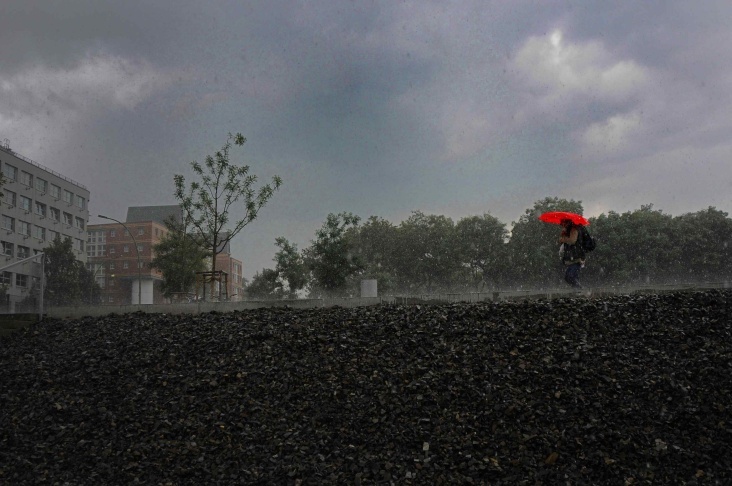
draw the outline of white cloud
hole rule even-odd
[[[577,198],[586,202],[587,214],[595,216],[608,210],[623,212],[640,208],[642,204],[653,203],[656,208],[675,215],[702,210],[711,205],[726,211],[729,207],[729,195],[732,191],[732,175],[729,170],[728,154],[732,151],[732,144],[727,143],[711,147],[682,146],[605,168],[594,173],[584,171],[571,185],[577,188]]]
[[[9,94],[22,93],[26,100],[42,105],[54,100],[58,100],[57,106],[73,106],[78,110],[94,101],[99,101],[128,109],[132,109],[158,89],[169,82],[169,77],[161,73],[145,62],[137,62],[119,57],[89,56],[70,69],[52,69],[45,66],[37,66],[7,79],[2,79],[3,91]]]
[[[550,110],[558,114],[565,114],[573,107],[590,102],[620,103],[631,100],[645,90],[651,78],[651,71],[632,60],[617,60],[600,42],[588,42],[584,44],[573,44],[566,42],[561,32],[557,30],[548,36],[530,37],[518,51],[511,65],[519,81],[526,89],[526,117],[532,116],[537,111]]]
[[[586,128],[581,130],[578,136],[579,140],[582,145],[582,152],[603,158],[617,153],[625,148],[630,144],[630,140],[636,138],[639,134],[639,130],[641,127],[641,115],[637,112],[615,115],[601,122],[595,123]]]
[[[94,55],[86,57],[73,66],[64,68],[51,68],[44,65],[38,65],[8,77],[0,76],[0,129],[5,137],[22,142],[21,145],[34,152],[40,137],[51,143],[61,140],[73,124],[90,119],[99,114],[119,109],[133,110],[155,93],[170,83],[172,76],[161,71],[146,63],[115,56]]]

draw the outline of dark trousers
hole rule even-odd
[[[579,276],[581,265],[580,263],[575,263],[567,266],[566,268],[564,277],[566,282],[576,289],[581,287],[579,280]]]

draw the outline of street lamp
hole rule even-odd
[[[128,233],[132,236],[133,242],[136,251],[138,264],[138,305],[142,305],[141,298],[141,287],[142,283],[141,274],[141,263],[139,251],[134,235],[124,223],[113,218],[109,217],[99,214],[98,217],[104,219],[110,220],[118,223],[122,225]]]

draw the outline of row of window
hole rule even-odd
[[[45,241],[46,240],[52,241],[61,234],[56,231],[21,220],[17,220],[14,218],[7,215],[3,215],[0,219],[0,227],[8,233],[15,232],[27,237],[32,236],[37,239]],[[74,238],[75,242],[74,248],[82,252],[84,248],[83,240]],[[82,243],[77,245],[76,241]]]
[[[88,231],[87,236],[87,242],[92,243],[102,243],[106,242],[107,234],[108,233],[109,238],[115,238],[117,235],[117,229],[110,229],[108,230],[96,230]],[[145,235],[145,230],[143,227],[139,227],[132,231],[136,231],[136,236],[140,236]],[[126,228],[123,232],[124,237],[129,237],[130,233]],[[161,232],[156,227],[154,231],[156,238]]]
[[[97,264],[96,269],[92,268],[92,264],[87,264],[87,267],[91,272],[95,272],[99,275],[104,275],[105,269],[106,268],[104,264]],[[125,269],[130,269],[130,261],[122,261],[120,268]],[[149,264],[146,262],[137,262],[136,264],[137,268],[142,269],[146,268]],[[109,262],[108,264],[109,270],[113,270],[117,269],[116,262]]]
[[[10,257],[15,256],[15,244],[3,241],[2,240],[0,248],[2,250],[2,254]],[[22,259],[27,258],[31,256],[31,248],[21,245],[17,245],[17,257]],[[39,250],[33,250],[34,254],[37,254]]]
[[[107,230],[91,230],[87,232],[87,243],[106,243],[106,236]]]
[[[87,257],[106,256],[107,254],[107,245],[97,245],[87,244]],[[123,245],[122,250],[123,253],[129,253],[131,245]],[[111,255],[116,253],[116,246],[110,245],[109,248],[109,254]],[[138,243],[137,248],[137,252],[144,253],[144,245]]]
[[[17,245],[17,255],[16,252],[16,246],[14,243],[5,241],[0,241],[0,250],[4,256],[9,257],[16,256],[21,259],[30,257],[31,256],[29,247],[22,245]],[[74,249],[80,252],[83,252],[84,244],[83,240],[74,238],[72,241],[72,245]],[[33,249],[34,254],[36,254],[41,250]],[[39,235],[39,239],[43,239]]]
[[[61,187],[52,183],[49,184],[46,180],[40,177],[35,177],[31,174],[18,168],[5,162],[2,166],[2,172],[6,179],[10,181],[18,181],[22,184],[28,187],[33,187],[42,194],[49,192],[52,197],[58,200],[62,199],[69,205],[75,204],[79,209],[85,209],[86,205],[86,201],[84,197],[65,189],[61,189]]]
[[[24,288],[28,288],[30,283],[37,281],[37,277],[32,277],[28,275],[17,273],[15,275],[15,279],[13,279],[13,272],[4,271],[0,273],[0,285],[7,287],[12,287],[14,282],[16,287]]]
[[[37,215],[43,218],[48,217],[53,221],[62,222],[68,226],[72,226],[83,230],[85,227],[85,219],[60,210],[52,206],[48,206],[44,203],[37,201],[34,203],[32,199],[22,195],[18,197],[14,192],[4,189],[3,192],[4,196],[3,201],[10,206],[13,207],[17,205],[28,213],[32,211]]]
[[[13,272],[4,271],[0,273],[0,285],[10,288],[14,285],[15,287],[27,289],[34,284],[38,286],[38,279],[39,278],[19,273],[15,273],[15,278],[13,278]],[[114,297],[109,295],[107,299],[109,303],[114,303]],[[114,287],[114,281],[110,279],[109,284],[110,287]],[[104,288],[104,284],[100,287]]]
[[[35,177],[29,172],[23,170],[19,171],[14,165],[7,164],[3,164],[2,170],[5,177],[10,181],[17,181],[28,187],[35,187],[38,192],[45,194],[50,191],[51,195],[54,199],[63,199],[68,205],[75,204],[80,209],[86,208],[86,199],[78,194],[75,194],[67,189],[63,189],[55,184],[50,184],[47,180],[40,177]]]

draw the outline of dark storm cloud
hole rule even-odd
[[[659,2],[411,1],[355,2],[323,1],[65,1],[5,0],[0,18],[0,138],[10,138],[13,148],[91,187],[93,210],[121,218],[127,205],[171,204],[171,177],[222,146],[228,132],[242,132],[250,140],[234,161],[248,163],[263,180],[276,173],[286,180],[282,191],[239,243],[247,274],[270,263],[274,238],[283,235],[304,246],[329,212],[351,211],[365,218],[374,213],[398,222],[414,210],[445,214],[455,218],[489,211],[504,221],[513,221],[537,200],[551,194],[583,200],[589,213],[629,210],[650,202],[673,213],[696,210],[714,204],[732,211],[729,201],[720,196],[732,189],[728,114],[732,104],[732,64],[724,54],[732,43],[728,22],[732,8],[727,2]]]

